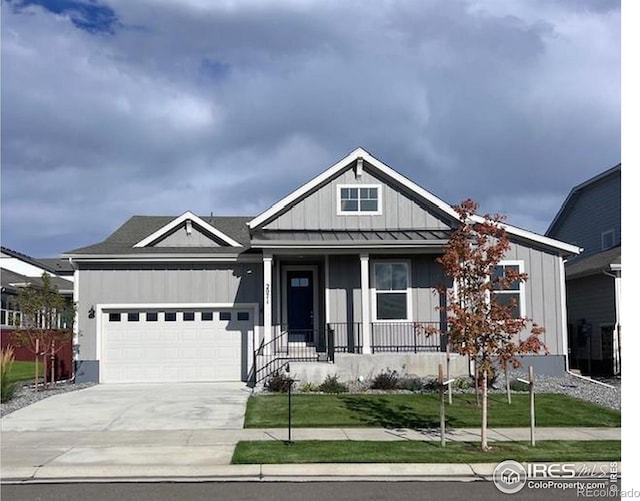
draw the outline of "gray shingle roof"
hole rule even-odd
[[[202,253],[217,253],[242,252],[250,246],[250,238],[247,223],[252,218],[232,216],[200,217],[206,222],[243,246],[242,248],[232,247],[182,247],[178,248],[166,247],[149,247],[135,248],[134,245],[171,222],[179,216],[133,216],[119,228],[102,242],[66,252],[65,255],[84,254],[88,255],[117,254],[152,254],[191,253],[195,254]]]
[[[611,265],[621,265],[621,246],[615,247],[598,253],[576,258],[566,264],[565,272],[568,279],[577,278],[600,273],[603,271],[610,271]]]
[[[41,277],[29,277],[3,268],[0,273],[0,280],[2,288],[16,293],[20,286],[23,286],[27,284],[31,284],[36,287],[42,286],[43,282]],[[51,277],[51,284],[57,287],[59,292],[68,295],[72,293],[73,289],[73,284],[71,281],[58,277]]]

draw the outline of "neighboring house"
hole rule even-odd
[[[13,334],[15,330],[20,328],[22,321],[22,316],[18,300],[19,289],[29,286],[42,287],[42,276],[46,271],[51,277],[51,285],[55,286],[60,294],[66,298],[70,304],[73,300],[73,269],[67,260],[55,258],[38,259],[1,246],[0,255],[1,304],[0,311],[1,345],[3,349],[10,345],[14,348],[15,359],[21,361],[33,361],[34,354],[26,347],[19,346]],[[73,356],[72,351],[72,343],[70,342],[56,355],[56,378],[61,379],[67,379],[72,377]],[[64,323],[64,316],[61,314],[59,321]]]
[[[546,233],[547,236],[569,242],[584,248],[584,252],[580,256],[569,260],[566,265],[567,295],[571,368],[579,370],[590,375],[609,375],[620,374],[620,350],[621,320],[620,314],[621,268],[621,163],[572,189]]]
[[[433,324],[445,332],[445,316],[436,309],[445,299],[437,294],[437,285],[447,280],[436,260],[457,224],[457,215],[452,207],[359,148],[256,217],[201,217],[189,212],[177,217],[134,216],[102,242],[65,253],[75,267],[76,299],[78,303],[78,379],[107,382],[240,380],[254,382],[287,365],[299,379],[317,381],[332,373],[345,378],[374,375],[389,368],[419,375],[437,374],[437,364],[445,360],[445,335],[425,337],[417,324]],[[508,225],[512,247],[504,263],[529,274],[529,281],[509,293],[518,301],[520,314],[529,316],[547,329],[543,339],[551,354],[526,357],[540,372],[563,373],[567,351],[564,291],[564,259],[580,251],[577,247]],[[454,373],[466,374],[469,366],[463,357],[453,355]]]
[[[73,298],[73,269],[66,259],[54,258],[38,259],[4,247],[0,247],[0,265],[2,304],[0,311],[0,323],[3,329],[19,325],[18,320],[20,316],[19,307],[17,303],[18,288],[30,285],[38,286],[42,285],[42,276],[46,271],[51,277],[51,284],[58,288],[58,292],[70,300]]]

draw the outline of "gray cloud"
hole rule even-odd
[[[543,233],[571,187],[620,162],[620,10],[617,2],[532,2],[524,0],[426,1],[366,2],[284,2],[130,1],[115,0],[103,3],[114,12],[112,33],[84,29],[68,15],[35,5],[2,11],[2,244],[35,255],[54,254],[103,239],[132,214],[178,214],[188,210],[202,213],[256,215],[359,145],[452,204],[471,196],[485,212],[506,212],[511,223]]]

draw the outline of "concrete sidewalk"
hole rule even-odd
[[[137,480],[251,480],[314,479],[318,480],[355,478],[360,479],[439,479],[452,477],[472,480],[491,474],[495,465],[433,464],[353,464],[230,465],[236,443],[247,440],[280,441],[288,439],[288,429],[225,429],[191,430],[44,432],[11,432],[2,434],[2,482],[12,481]],[[344,440],[393,441],[401,440],[432,441],[440,440],[438,430],[425,430],[369,428],[293,428],[292,436],[293,441],[312,440]],[[535,440],[620,440],[620,428],[537,428]],[[489,441],[528,441],[530,432],[528,428],[494,428],[489,430]],[[480,441],[480,429],[451,429],[446,434],[447,441]]]

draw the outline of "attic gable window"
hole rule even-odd
[[[381,187],[378,185],[339,185],[337,198],[338,202],[338,215],[377,215],[381,214],[381,199],[380,201]]]

